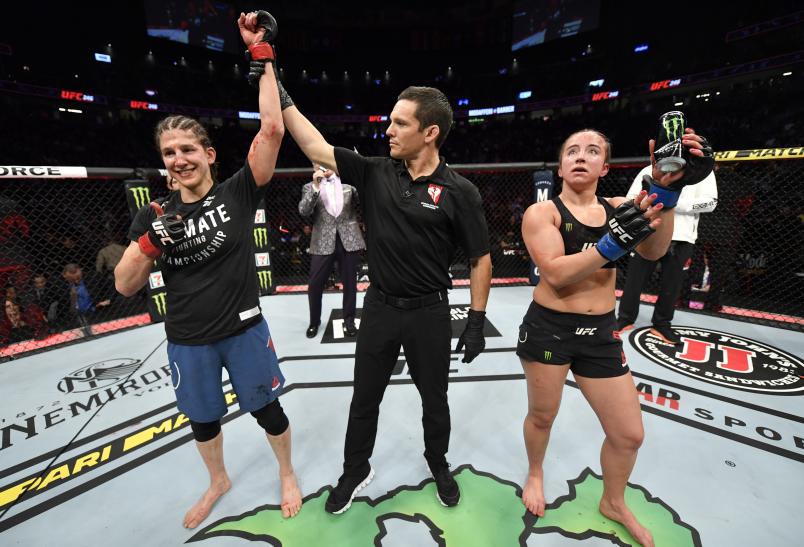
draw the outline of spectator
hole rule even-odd
[[[119,243],[111,234],[107,234],[105,247],[101,248],[96,257],[95,266],[96,271],[111,281],[114,279],[114,270],[121,259],[125,251],[125,247]]]
[[[110,296],[112,292],[111,284],[104,278],[93,272],[85,276],[81,267],[74,263],[69,263],[64,266],[62,274],[65,282],[58,294],[58,321],[64,327],[82,327],[87,335],[91,335],[90,323],[99,321],[107,316],[106,310],[111,304]]]

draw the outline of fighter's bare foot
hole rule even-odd
[[[291,518],[297,515],[301,508],[302,504],[302,495],[297,483],[295,473],[280,476],[282,492],[282,499],[281,503],[282,515],[285,518]]]
[[[196,528],[209,514],[216,501],[230,489],[231,485],[231,480],[227,476],[225,479],[214,484],[204,493],[200,499],[185,515],[183,524],[185,528],[192,529]]]
[[[633,538],[637,540],[643,547],[654,547],[654,542],[651,533],[642,525],[638,521],[635,516],[627,506],[623,503],[619,504],[614,504],[602,498],[599,505],[599,510],[604,516],[625,526]]]
[[[522,502],[526,507],[528,511],[537,516],[543,517],[545,510],[545,503],[543,491],[543,471],[539,470],[535,475],[529,474],[526,482],[523,488]]]

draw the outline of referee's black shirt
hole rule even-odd
[[[474,185],[447,166],[443,157],[433,174],[412,180],[403,161],[385,157],[364,157],[345,148],[334,148],[337,169],[342,181],[356,187],[361,197],[361,206],[367,229],[367,250],[370,278],[373,285],[387,294],[399,297],[416,297],[453,287],[448,272],[459,245],[470,259],[480,257],[489,252],[489,237],[480,194]]]

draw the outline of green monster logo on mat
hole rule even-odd
[[[257,248],[261,248],[268,244],[268,237],[267,228],[254,228],[253,232],[254,236],[255,245]]]
[[[358,547],[379,545],[386,532],[385,521],[396,518],[426,526],[437,543],[449,547],[473,547],[525,545],[532,534],[557,534],[578,540],[596,536],[620,545],[639,546],[623,526],[602,516],[597,509],[603,486],[602,479],[587,467],[576,479],[569,481],[569,493],[547,506],[545,516],[540,518],[527,512],[521,502],[522,491],[519,486],[484,472],[477,471],[470,465],[462,465],[454,472],[462,492],[460,505],[445,509],[436,499],[434,482],[429,479],[416,486],[402,486],[376,499],[361,497],[355,499],[350,510],[341,516],[325,513],[324,506],[329,485],[306,497],[301,512],[293,519],[283,519],[278,505],[265,505],[240,515],[222,519],[206,527],[189,539],[188,543],[219,536],[232,536],[282,547],[307,547],[313,545],[332,547]],[[640,486],[629,485],[625,492],[626,501],[641,523],[652,532],[656,545],[671,545],[675,547],[700,547],[701,543],[698,531],[682,521],[674,510]]]
[[[150,193],[148,187],[133,187],[128,189],[132,193],[137,209],[141,208],[150,202]]]
[[[163,317],[166,315],[166,292],[162,292],[157,294],[151,295],[158,314]]]
[[[268,289],[272,282],[272,272],[265,270],[261,270],[257,272],[260,288],[264,290]]]
[[[664,128],[668,142],[671,142],[681,138],[684,132],[684,118],[680,115],[669,115],[661,120]]]

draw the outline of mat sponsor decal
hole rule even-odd
[[[321,343],[355,342],[357,337],[347,337],[343,329],[344,322],[342,309],[333,309],[327,322]],[[452,338],[459,338],[466,326],[468,315],[469,305],[450,305]],[[484,327],[484,337],[498,337],[502,336],[487,316]],[[356,313],[355,324],[359,331],[360,319],[362,312],[362,308],[357,308]]]
[[[207,526],[189,539],[186,543],[198,542],[215,537],[228,536],[263,542],[276,546],[309,545],[312,539],[311,529],[317,542],[328,545],[381,545],[388,532],[386,523],[394,519],[421,523],[427,527],[436,544],[446,546],[524,545],[540,542],[530,536],[556,534],[577,540],[595,537],[606,539],[618,545],[639,545],[622,525],[601,515],[598,506],[603,488],[603,478],[587,467],[574,479],[567,481],[569,492],[547,506],[548,512],[540,518],[526,512],[521,501],[522,491],[518,485],[489,473],[477,470],[471,465],[461,465],[453,472],[463,494],[459,508],[445,508],[436,500],[434,480],[428,479],[416,485],[400,486],[375,499],[364,496],[355,498],[348,515],[334,518],[323,510],[330,487],[326,486],[305,497],[302,511],[293,519],[283,519],[279,505],[263,505],[245,513],[221,519]],[[657,545],[671,545],[675,547],[696,547],[702,545],[699,532],[681,518],[678,512],[640,485],[628,484],[625,494],[629,507],[641,522],[650,529]]]
[[[678,346],[665,343],[650,334],[650,328],[637,329],[630,336],[630,341],[639,353],[663,367],[708,383],[739,390],[778,395],[801,395],[804,391],[804,362],[799,358],[765,343],[732,334],[706,329],[680,326],[673,329],[681,337],[682,345]]]
[[[129,358],[115,358],[84,366],[58,380],[53,387],[57,399],[33,404],[23,408],[3,410],[9,413],[0,418],[0,454],[4,450],[40,435],[44,431],[68,422],[72,419],[93,412],[106,403],[130,395],[139,396],[171,386],[170,375],[170,368],[168,364],[149,370],[142,371],[131,379],[124,379],[141,365],[140,360]]]

